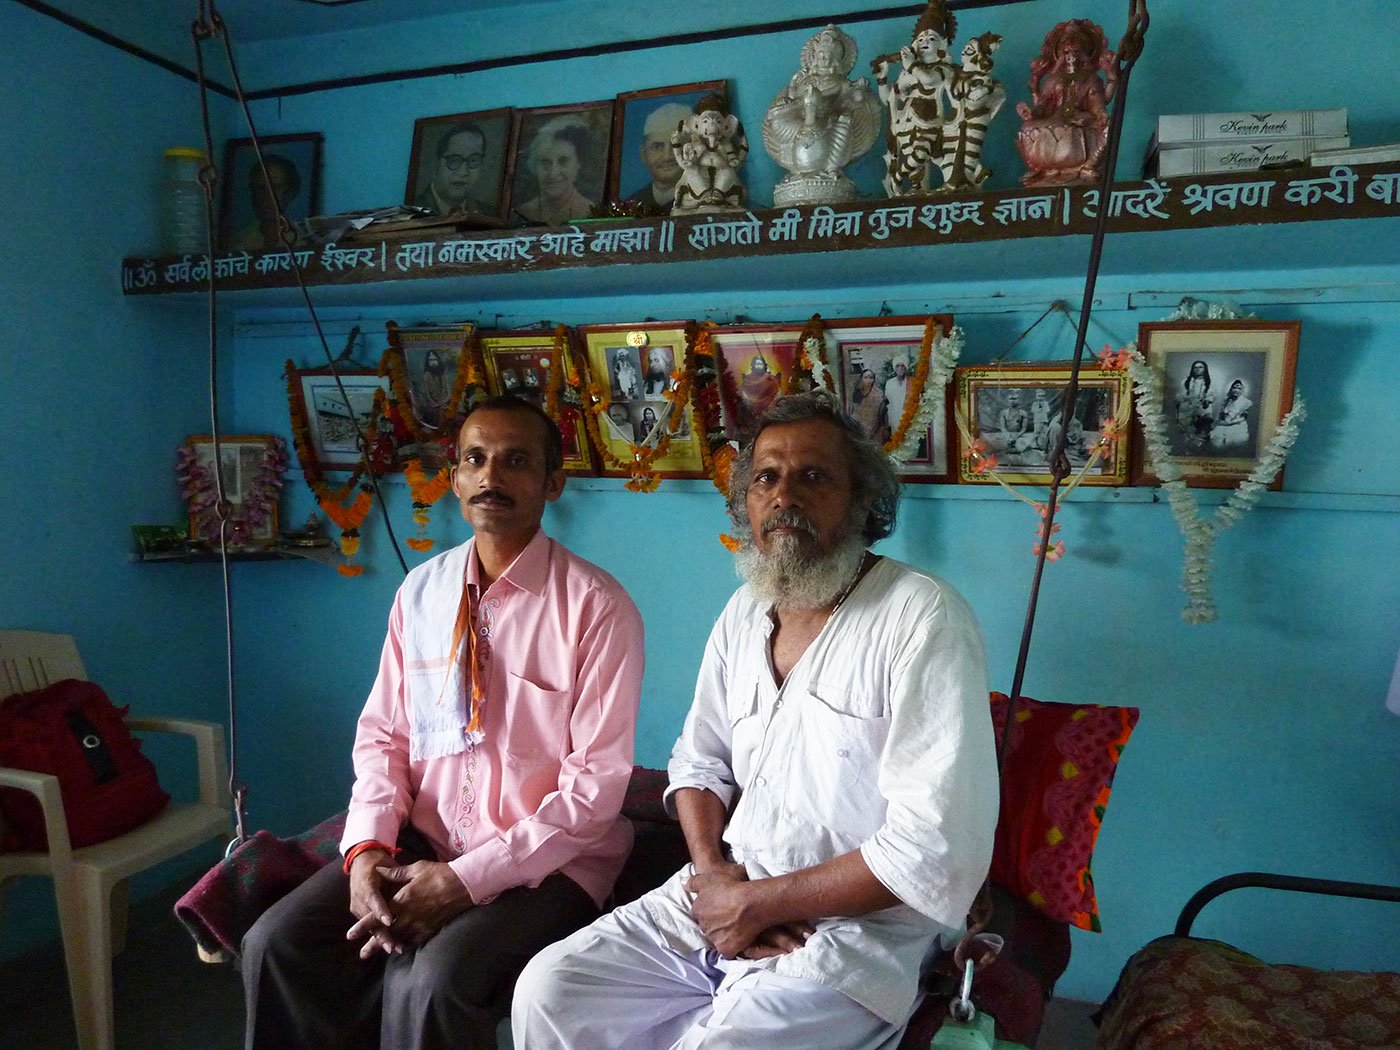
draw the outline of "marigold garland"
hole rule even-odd
[[[422,461],[415,456],[404,463],[404,475],[410,491],[412,503],[412,518],[418,528],[418,536],[408,538],[407,542],[411,549],[422,552],[432,549],[435,541],[424,534],[430,519],[431,507],[449,490],[451,483],[451,466],[446,464],[430,477],[425,471]]]
[[[305,481],[325,514],[342,529],[341,548],[348,560],[359,548],[359,528],[369,513],[373,500],[371,488],[361,480],[370,472],[368,450],[362,451],[359,461],[344,484],[334,488],[327,484],[314,452],[297,370],[292,361],[288,359],[285,364],[291,425],[295,448]],[[366,431],[373,432],[386,411],[387,397],[380,389],[375,395]],[[351,577],[361,575],[364,567],[351,564],[347,562],[337,567],[342,576]]]

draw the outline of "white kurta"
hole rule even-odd
[[[903,1025],[916,1002],[919,971],[929,952],[958,932],[989,866],[999,802],[983,643],[970,608],[948,584],[900,563],[882,558],[836,611],[779,688],[769,659],[772,618],[741,589],[728,603],[708,641],[691,710],[670,762],[667,802],[680,787],[706,788],[734,807],[723,838],[753,878],[784,874],[859,849],[871,872],[904,903],[866,916],[819,919],[816,932],[799,951],[748,965],[833,986],[891,1024]],[[681,873],[640,902],[672,948],[689,952],[707,946],[680,887]]]

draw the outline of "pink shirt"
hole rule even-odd
[[[480,595],[481,617],[489,627],[489,653],[484,662],[483,744],[457,754],[418,760],[410,759],[409,735],[414,697],[437,696],[444,678],[453,683],[454,703],[466,703],[448,651],[465,567],[468,583],[480,583],[473,540],[412,570],[396,595],[376,681],[359,720],[353,758],[356,775],[341,850],[368,839],[394,844],[405,821],[424,834],[478,902],[519,885],[534,887],[556,870],[575,880],[601,907],[631,848],[632,829],[619,812],[632,770],[635,725],[643,668],[643,632],[640,616],[624,589],[607,573],[569,552],[540,530],[502,576]],[[414,650],[432,654],[426,659],[407,659]],[[426,602],[433,615],[414,615]]]

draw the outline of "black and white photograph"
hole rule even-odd
[[[509,107],[418,119],[414,125],[405,204],[421,207],[436,215],[481,215],[498,218],[504,215],[506,171],[513,127],[512,111]]]
[[[334,376],[326,372],[300,373],[299,380],[314,457],[323,469],[351,470],[360,462],[361,454],[356,433],[370,426],[376,392],[382,390],[388,392],[389,380],[373,371],[356,369],[339,373],[345,394],[344,398]]]
[[[1121,403],[1129,395],[1126,372],[1096,368],[1081,369],[1076,399],[1067,413],[1062,399],[1070,377],[1070,366],[1066,364],[1009,364],[1001,366],[969,366],[956,369],[955,378],[958,404],[973,438],[982,443],[984,455],[994,457],[996,474],[1012,483],[1049,484],[1052,478],[1050,455],[1062,437],[1070,466],[1076,474],[1090,461],[1106,424],[1117,416]],[[1082,483],[1092,485],[1120,485],[1126,483],[1128,462],[1123,441],[1115,441],[1087,472]],[[995,477],[971,469],[964,441],[959,443],[960,481],[972,483],[995,483]]]
[[[606,352],[607,365],[611,400],[621,402],[626,402],[642,398],[642,381],[639,351],[634,347],[623,345],[608,348]]]
[[[609,100],[565,106],[543,107],[516,111],[514,151],[510,171],[510,210],[514,216],[530,224],[557,227],[574,220],[589,218],[605,197],[611,133],[613,102]]]
[[[1166,440],[1170,454],[1189,486],[1232,487],[1252,472],[1284,415],[1291,409],[1300,323],[1240,319],[1209,321],[1149,322],[1139,326],[1139,350],[1157,372]],[[1133,483],[1152,484],[1159,482],[1145,461],[1145,442],[1137,440],[1134,452]],[[1281,486],[1281,474],[1271,487]]]

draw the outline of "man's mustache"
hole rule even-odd
[[[779,528],[793,528],[801,530],[815,540],[818,534],[815,524],[808,517],[793,509],[784,509],[775,512],[762,523],[761,531],[764,536]]]
[[[468,501],[470,505],[477,505],[485,503],[498,503],[507,506],[514,506],[514,500],[504,493],[497,490],[487,490],[472,497]]]

